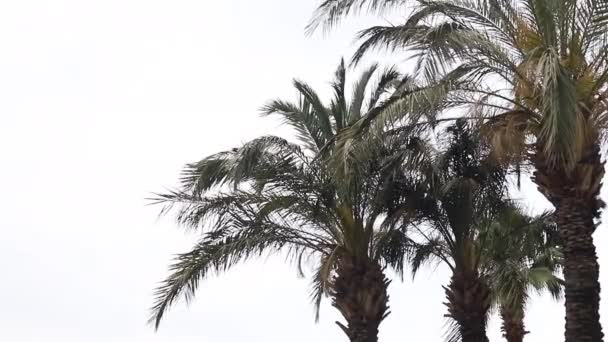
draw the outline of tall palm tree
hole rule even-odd
[[[177,191],[159,195],[158,201],[166,205],[165,211],[176,209],[178,223],[205,233],[190,252],[178,255],[170,268],[172,272],[157,291],[151,320],[157,327],[169,307],[179,298],[192,299],[200,281],[210,273],[224,271],[247,258],[264,253],[287,252],[300,268],[308,259],[315,264],[312,294],[317,311],[322,297],[329,294],[333,304],[345,318],[346,324],[336,322],[352,342],[376,342],[380,322],[389,314],[387,289],[389,282],[383,271],[388,259],[399,272],[403,267],[403,250],[408,240],[402,232],[379,226],[380,218],[393,215],[394,209],[402,206],[402,195],[392,189],[400,178],[399,172],[383,167],[384,162],[401,144],[399,136],[369,144],[356,172],[349,173],[347,182],[338,181],[332,168],[332,141],[336,133],[376,108],[378,101],[402,76],[392,67],[380,73],[377,65],[367,68],[354,84],[351,100],[347,102],[345,69],[343,61],[337,70],[333,84],[334,96],[330,105],[324,105],[316,92],[304,82],[294,81],[294,85],[299,94],[299,103],[275,100],[263,107],[263,115],[279,115],[297,134],[297,145],[275,135],[255,139],[238,148],[219,153],[187,166],[183,172],[181,188]],[[378,81],[373,87],[371,81],[378,73]]]
[[[561,298],[563,281],[556,276],[561,264],[561,253],[557,247],[556,231],[552,215],[545,213],[534,217],[526,215],[521,208],[515,205],[509,205],[503,210],[498,219],[484,229],[479,238],[485,245],[482,260],[482,273],[488,277],[491,289],[494,305],[497,309],[501,318],[503,335],[508,342],[522,342],[525,335],[530,332],[525,330],[524,318],[530,290],[534,289],[539,292],[547,291],[556,299]]]
[[[418,103],[430,98],[435,102],[418,108],[450,108],[470,104],[482,109],[498,152],[518,165],[525,163],[534,168],[533,179],[542,194],[554,205],[564,256],[566,323],[566,342],[603,341],[603,334],[599,317],[600,288],[597,255],[592,236],[604,204],[599,195],[605,168],[600,152],[608,117],[608,0],[418,0],[413,12],[402,25],[372,27],[359,34],[363,41],[354,61],[374,47],[397,49],[407,46],[417,57],[418,74],[427,84],[402,100],[406,103]],[[405,4],[407,0],[326,0],[320,7],[310,27],[314,29],[320,23],[329,27],[356,10],[371,9],[380,11]]]
[[[482,258],[485,245],[479,239],[481,228],[498,217],[506,202],[505,170],[491,161],[489,151],[469,124],[458,120],[455,125],[448,127],[444,149],[432,153],[419,164],[419,168],[411,173],[405,183],[411,186],[395,189],[404,193],[409,200],[402,211],[407,220],[408,233],[414,242],[409,255],[414,275],[422,264],[429,261],[437,261],[445,263],[451,270],[452,274],[449,285],[444,287],[446,295],[447,316],[455,322],[457,327],[457,336],[464,342],[488,341],[486,333],[486,322],[491,303],[491,288],[486,275],[481,272]]]

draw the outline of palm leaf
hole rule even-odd
[[[345,17],[352,14],[357,14],[363,11],[379,14],[389,9],[405,5],[407,0],[324,0],[318,7],[306,28],[306,33],[311,34],[317,30],[319,26],[323,26],[325,30],[329,30],[339,23]]]
[[[192,300],[201,280],[211,272],[224,272],[241,260],[258,255],[267,250],[279,250],[290,243],[285,236],[272,230],[256,229],[252,231],[247,231],[232,233],[217,232],[205,235],[202,239],[190,252],[178,255],[170,267],[171,273],[155,292],[155,302],[152,308],[152,314],[150,321],[157,328],[169,307],[175,303],[180,297],[184,297],[188,302]]]
[[[347,123],[351,124],[358,120],[361,116],[363,103],[366,96],[366,90],[369,82],[374,74],[378,68],[378,64],[373,64],[363,72],[358,81],[355,83],[347,118],[346,119]]]

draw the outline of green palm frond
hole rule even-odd
[[[503,305],[514,305],[523,307],[529,298],[528,291],[528,287],[533,280],[529,277],[529,273],[527,269],[523,268],[515,262],[507,262],[501,267],[499,272],[491,273],[490,279],[493,286],[492,291],[496,298],[496,303],[500,303]]]
[[[520,10],[516,7],[513,7],[513,2],[509,0],[469,1],[458,0],[456,1],[435,1],[429,2],[422,12],[428,15],[441,13],[446,17],[454,18],[465,17],[469,23],[478,27],[482,27],[502,42],[508,44],[515,45],[516,37],[516,28],[513,23],[521,14]]]
[[[261,109],[262,115],[267,116],[275,114],[279,115],[283,118],[283,122],[296,130],[299,140],[305,143],[305,147],[309,150],[316,151],[325,144],[325,135],[321,127],[323,123],[319,122],[319,118],[314,111],[311,104],[306,98],[302,96],[298,105],[278,99],[270,102]]]
[[[433,239],[429,239],[425,241],[414,246],[413,251],[410,257],[410,261],[412,276],[415,276],[422,266],[428,263],[437,263],[442,261],[443,256],[446,252],[442,243],[438,237]]]
[[[368,104],[366,111],[368,112],[375,108],[379,100],[393,88],[396,86],[403,77],[403,75],[397,70],[395,66],[392,66],[385,69],[380,76],[376,85],[374,86],[372,94],[370,96]]]
[[[410,27],[406,25],[400,25],[398,26],[376,26],[365,29],[358,33],[357,40],[363,41],[362,42],[351,59],[351,64],[356,65],[362,60],[365,55],[377,49],[385,48],[390,51],[394,51],[407,45],[410,41],[412,36],[423,31],[423,28],[414,27]]]
[[[378,14],[393,8],[401,7],[407,3],[407,0],[324,0],[318,7],[306,28],[306,33],[311,34],[321,26],[327,31],[337,25],[342,19],[350,15],[355,15],[362,12],[372,12]]]
[[[380,231],[375,236],[374,251],[371,252],[375,259],[382,260],[396,272],[402,279],[406,268],[409,265],[407,256],[411,254],[416,245],[411,239],[406,232],[400,229],[392,229],[390,230]]]
[[[448,118],[438,119],[437,115],[450,103],[450,91],[459,86],[448,80],[440,83],[424,85],[419,84],[410,76],[404,76],[391,96],[379,103],[377,107],[371,110],[354,125],[350,134],[354,137],[371,129],[380,132],[388,128],[397,126],[401,130],[423,132],[436,127],[437,122],[454,122],[457,118]]]
[[[224,185],[230,181],[230,176],[232,169],[233,161],[235,157],[235,151],[226,151],[208,157],[194,164],[188,164],[182,174],[181,182],[185,187],[192,188],[193,192],[200,193],[207,191],[215,187]]]
[[[319,96],[313,88],[305,82],[297,80],[294,80],[293,84],[305,101],[310,105],[312,114],[318,124],[318,128],[324,143],[331,139],[334,133],[331,121],[332,116],[321,100]]]
[[[266,251],[279,250],[285,247],[297,249],[299,253],[303,253],[309,246],[305,243],[298,243],[292,240],[281,231],[271,227],[255,226],[241,230],[225,229],[206,234],[202,239],[190,252],[178,255],[170,267],[170,274],[157,290],[155,294],[156,299],[152,309],[152,314],[150,321],[157,328],[169,307],[182,297],[189,301],[193,298],[201,280],[213,272],[224,272],[239,262],[250,257],[260,255]]]
[[[372,77],[375,73],[378,68],[378,64],[373,64],[364,71],[357,82],[355,83],[351,100],[351,103],[349,107],[348,116],[345,121],[349,124],[352,124],[360,118],[362,113],[363,103],[366,97],[366,90],[370,81]]]
[[[576,156],[581,153],[580,149],[585,141],[580,141],[581,119],[578,114],[575,85],[567,70],[561,65],[559,56],[556,51],[548,50],[541,58],[539,65],[542,69],[544,81],[542,97],[546,99],[543,104],[544,120],[541,124],[541,130],[538,138],[542,141],[546,155],[555,155],[549,160],[551,166],[576,162]],[[555,154],[551,151],[559,151]]]
[[[339,131],[344,128],[348,122],[347,115],[348,117],[348,111],[346,95],[346,69],[344,59],[342,59],[335,73],[335,79],[332,83],[332,87],[334,91],[334,98],[331,104],[331,114],[333,115],[336,126],[336,130]]]
[[[315,321],[318,322],[320,317],[320,308],[323,297],[328,295],[330,290],[330,284],[338,254],[340,251],[340,247],[335,247],[330,253],[322,257],[318,266],[317,267],[312,280],[310,296],[313,302],[315,313]]]
[[[555,271],[550,269],[546,267],[531,267],[528,274],[530,284],[537,292],[542,294],[543,291],[548,291],[555,300],[561,299],[563,294],[563,280],[556,276]]]
[[[361,162],[368,159],[370,151],[368,146],[378,146],[383,141],[387,141],[391,144],[402,147],[413,146],[408,142],[410,138],[422,141],[427,138],[427,134],[436,123],[433,117],[435,106],[427,96],[434,91],[426,88],[427,93],[422,89],[413,89],[412,79],[405,77],[398,82],[394,79],[390,82],[394,84],[395,89],[389,97],[372,108],[359,120],[349,127],[338,134],[335,140],[334,151],[333,168],[337,173],[338,177],[342,178],[356,172],[358,167],[366,164]],[[416,113],[417,117],[412,117],[408,120],[401,120],[405,113]],[[421,156],[408,147],[406,153],[412,156]],[[418,120],[423,116],[429,120]],[[418,157],[413,157],[412,161]]]
[[[245,144],[240,148],[215,154],[196,163],[188,164],[182,172],[181,183],[182,187],[192,193],[201,195],[210,190],[215,189],[224,185],[235,186],[250,179],[254,169],[261,170],[260,165],[271,167],[276,170],[285,169],[291,170],[306,162],[307,158],[300,146],[293,144],[282,138],[274,136],[265,136],[253,140]]]
[[[155,204],[160,204],[164,205],[162,212],[163,215],[176,209],[176,220],[179,225],[192,229],[198,229],[200,224],[208,220],[224,215],[231,210],[241,211],[243,214],[247,214],[248,202],[253,199],[245,193],[237,193],[229,195],[206,196],[204,199],[197,196],[182,192],[174,191],[164,194],[159,194],[153,200]],[[224,221],[218,220],[217,222],[221,225]]]
[[[558,42],[558,34],[556,24],[557,16],[559,9],[557,2],[544,0],[527,0],[523,2],[528,11],[529,14],[534,20],[535,27],[542,38],[546,47],[556,47]]]

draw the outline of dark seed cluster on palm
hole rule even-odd
[[[604,174],[602,149],[608,123],[608,0],[322,0],[306,31],[335,28],[344,18],[364,12],[380,15],[406,9],[408,14],[399,24],[366,28],[357,35],[360,44],[349,65],[354,68],[364,63],[372,50],[407,54],[416,65],[412,74],[402,74],[396,66],[384,68],[372,63],[351,84],[347,64],[342,60],[333,76],[331,101],[301,80],[292,82],[299,96],[294,102],[276,98],[261,108],[262,115],[277,117],[295,133],[295,138],[264,136],[186,166],[177,190],[155,196],[164,213],[174,213],[180,225],[203,232],[200,241],[188,252],[177,256],[156,295],[151,320],[157,327],[167,310],[180,298],[192,300],[200,282],[211,273],[225,271],[241,261],[267,253],[286,253],[302,275],[306,265],[311,265],[312,299],[317,309],[326,295],[345,320],[337,323],[351,342],[377,342],[381,322],[389,315],[388,268],[401,275],[408,270],[414,274],[427,263],[442,263],[452,272],[449,284],[444,284],[446,316],[452,323],[447,336],[450,341],[487,342],[486,324],[493,311],[502,319],[501,331],[508,342],[521,342],[529,333],[524,322],[532,291],[549,292],[555,299],[565,298],[565,342],[603,342],[599,313],[599,265],[593,238],[604,203],[599,196]],[[528,214],[525,203],[509,198],[509,185],[527,175],[556,210],[536,215]]]

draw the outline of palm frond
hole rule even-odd
[[[482,1],[461,0],[451,1],[439,0],[441,1],[424,1],[418,13],[423,14],[418,20],[431,17],[441,17],[455,19],[465,24],[484,29],[502,43],[514,46],[516,39],[516,29],[513,23],[520,13],[511,1],[498,0]]]
[[[370,97],[366,112],[371,111],[377,104],[380,99],[388,92],[390,88],[395,86],[404,76],[397,70],[395,66],[392,66],[385,69],[380,76],[376,85],[374,86],[373,91]]]
[[[302,96],[298,105],[278,99],[271,101],[261,108],[261,112],[262,116],[267,116],[275,114],[279,115],[283,118],[283,122],[293,128],[297,132],[299,140],[303,142],[308,150],[317,151],[325,142],[325,136],[321,126],[323,123],[319,122],[319,119],[315,113],[310,102],[306,98]]]
[[[170,274],[157,289],[155,293],[155,302],[152,308],[152,314],[149,322],[157,328],[166,312],[181,296],[188,301],[193,299],[201,280],[213,272],[224,272],[237,263],[250,257],[259,255],[265,251],[272,250],[279,250],[287,246],[304,251],[305,245],[294,244],[289,238],[279,232],[261,227],[256,227],[235,232],[227,229],[206,234],[198,244],[189,252],[176,256],[174,262],[170,267]]]
[[[527,7],[530,14],[534,19],[535,27],[543,39],[544,43],[547,48],[552,47],[557,47],[558,39],[558,33],[556,29],[556,18],[555,17],[558,10],[557,6],[557,2],[544,0],[526,0],[523,4]]]
[[[410,255],[410,260],[412,276],[414,277],[423,265],[427,263],[438,262],[442,260],[442,255],[444,255],[443,246],[441,240],[437,238],[432,238],[434,239],[429,239],[421,243],[417,244],[413,247],[413,251],[411,257]]]
[[[309,105],[310,105],[311,111],[317,125],[319,133],[322,139],[323,144],[333,137],[333,130],[331,122],[331,118],[332,116],[321,100],[319,96],[313,88],[303,81],[294,80],[294,86]]]
[[[394,270],[402,279],[406,268],[408,264],[407,256],[411,254],[411,251],[415,244],[407,234],[401,230],[393,229],[385,231],[379,232],[375,235],[374,251],[372,251],[373,258],[384,262]]]
[[[400,25],[398,26],[376,26],[362,30],[357,36],[357,40],[362,41],[351,60],[351,65],[357,65],[363,58],[366,54],[375,50],[383,48],[392,51],[405,47],[415,35],[420,35],[425,31],[426,27],[411,27],[407,25]]]
[[[311,34],[321,26],[327,31],[335,26],[344,18],[350,15],[355,15],[363,11],[379,14],[393,8],[399,7],[405,5],[408,0],[324,0],[315,11],[312,18],[306,28],[306,33]]]
[[[563,294],[563,281],[555,275],[554,271],[548,268],[544,267],[532,267],[529,271],[528,275],[530,284],[538,293],[542,293],[544,290],[548,291],[555,300],[561,299]]]
[[[321,258],[320,262],[315,272],[312,282],[310,295],[313,302],[315,313],[315,321],[318,322],[320,317],[320,310],[322,298],[329,294],[330,284],[333,271],[335,267],[336,257],[339,252],[339,248],[336,247],[328,254]]]
[[[462,335],[460,329],[460,325],[453,319],[449,317],[446,317],[446,320],[444,330],[445,330],[444,334],[445,342],[458,342],[462,341]]]
[[[339,131],[344,128],[344,127],[348,122],[347,115],[348,117],[348,110],[346,96],[346,71],[344,59],[342,59],[335,73],[335,79],[332,83],[332,87],[334,90],[334,98],[331,104],[331,114],[333,115],[336,126],[336,130]]]
[[[200,196],[210,190],[218,188],[224,185],[236,186],[240,183],[250,180],[254,177],[254,173],[261,169],[260,165],[272,166],[275,171],[295,168],[308,161],[303,150],[297,145],[293,144],[282,138],[274,136],[264,136],[246,143],[239,148],[215,154],[200,161],[185,166],[180,179],[183,190]]]
[[[579,133],[583,128],[578,108],[574,83],[569,73],[559,62],[560,57],[556,51],[547,50],[539,63],[542,68],[544,82],[543,89],[543,94],[538,94],[544,98],[543,105],[544,121],[541,125],[539,136],[545,154],[549,156],[550,167],[557,165],[567,165],[572,168],[585,142],[580,140],[583,136]]]
[[[373,64],[364,71],[354,86],[351,102],[348,113],[348,118],[346,118],[346,123],[351,124],[358,120],[361,117],[363,104],[366,96],[366,90],[371,79],[374,74],[378,68],[378,64]]]

